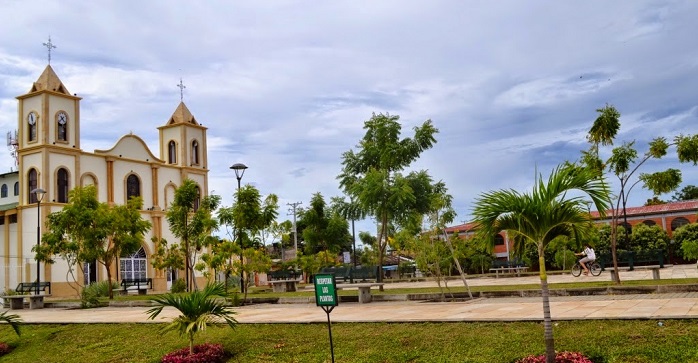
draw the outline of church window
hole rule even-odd
[[[195,197],[193,208],[195,212],[199,209],[200,205],[201,197],[201,192],[199,186],[196,186],[196,199]]]
[[[168,145],[168,160],[169,164],[176,164],[176,145],[175,141],[170,141]]]
[[[193,140],[191,145],[192,161],[192,165],[199,165],[199,144],[197,140]]]
[[[64,168],[60,168],[57,173],[57,202],[62,203],[67,203],[68,201],[69,179],[67,170]]]
[[[8,188],[7,184],[3,184],[1,188],[0,189],[0,197],[5,198],[8,196]]]
[[[28,194],[28,200],[30,204],[33,203],[37,203],[37,198],[36,193],[31,193],[32,190],[36,189],[38,185],[37,182],[38,178],[37,177],[37,173],[36,169],[33,168],[29,170],[28,175],[28,185],[27,185],[29,193]]]
[[[19,182],[15,182],[14,187],[14,195],[17,196],[19,195]]]
[[[120,259],[120,275],[121,279],[143,279],[147,278],[147,273],[146,269],[147,263],[147,257],[145,252],[142,246],[138,251],[132,254],[126,255],[122,255]]]
[[[58,135],[58,141],[68,141],[68,114],[62,111],[56,115],[56,131]]]
[[[140,197],[141,193],[140,192],[140,182],[139,177],[134,174],[132,174],[128,176],[127,181],[127,200],[128,200],[133,197]]]
[[[494,235],[495,245],[505,245],[505,243],[504,238],[499,234]]]
[[[37,129],[38,115],[34,112],[30,112],[27,117],[28,129],[28,134],[29,140],[27,140],[31,142],[37,140]]]

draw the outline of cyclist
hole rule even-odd
[[[593,249],[588,242],[583,246],[585,246],[584,251],[579,253],[575,253],[576,256],[586,256],[579,260],[580,264],[584,270],[584,275],[588,275],[589,274],[589,270],[586,264],[595,261],[596,258],[595,253]]]

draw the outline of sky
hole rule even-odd
[[[182,98],[196,119],[208,128],[209,192],[223,196],[223,205],[231,205],[237,181],[230,166],[238,161],[248,166],[241,183],[255,185],[263,195],[275,192],[280,200],[279,220],[291,219],[287,203],[300,202],[306,207],[316,191],[326,198],[342,195],[336,177],[341,171],[342,153],[355,148],[365,132],[362,125],[375,112],[400,116],[403,137],[413,137],[413,128],[430,119],[439,130],[436,144],[406,171],[426,169],[432,177],[446,183],[458,216],[455,225],[470,219],[475,199],[482,193],[503,188],[530,191],[536,172],[546,176],[562,161],[575,161],[588,145],[585,138],[600,108],[609,103],[622,113],[618,142],[634,140],[642,154],[652,138],[698,133],[698,1],[436,1],[175,1],[38,1],[0,0],[0,131],[17,129],[17,96],[26,93],[48,63],[48,36],[55,45],[50,63],[69,91],[81,96],[81,133],[83,150],[110,149],[120,137],[131,132],[143,138],[155,155],[159,155],[157,127],[165,124],[180,101],[180,78],[185,86]],[[673,166],[683,171],[683,185],[698,185],[698,166],[678,163],[673,147],[665,159],[646,163],[639,172],[655,172]],[[652,194],[636,186],[630,196],[630,206],[642,205]],[[8,151],[0,160],[0,172],[10,171],[14,163]],[[371,219],[358,222],[356,230],[376,231]]]

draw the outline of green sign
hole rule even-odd
[[[316,274],[314,280],[316,303],[317,306],[338,306],[338,301],[335,277],[333,274]]]

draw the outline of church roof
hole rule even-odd
[[[183,102],[180,103],[169,120],[167,125],[179,124],[184,123],[188,124],[199,125],[192,114]]]
[[[31,93],[46,90],[50,91],[54,91],[63,94],[70,95],[67,89],[63,84],[54,71],[50,65],[48,65],[38,79],[33,85],[29,93]]]

